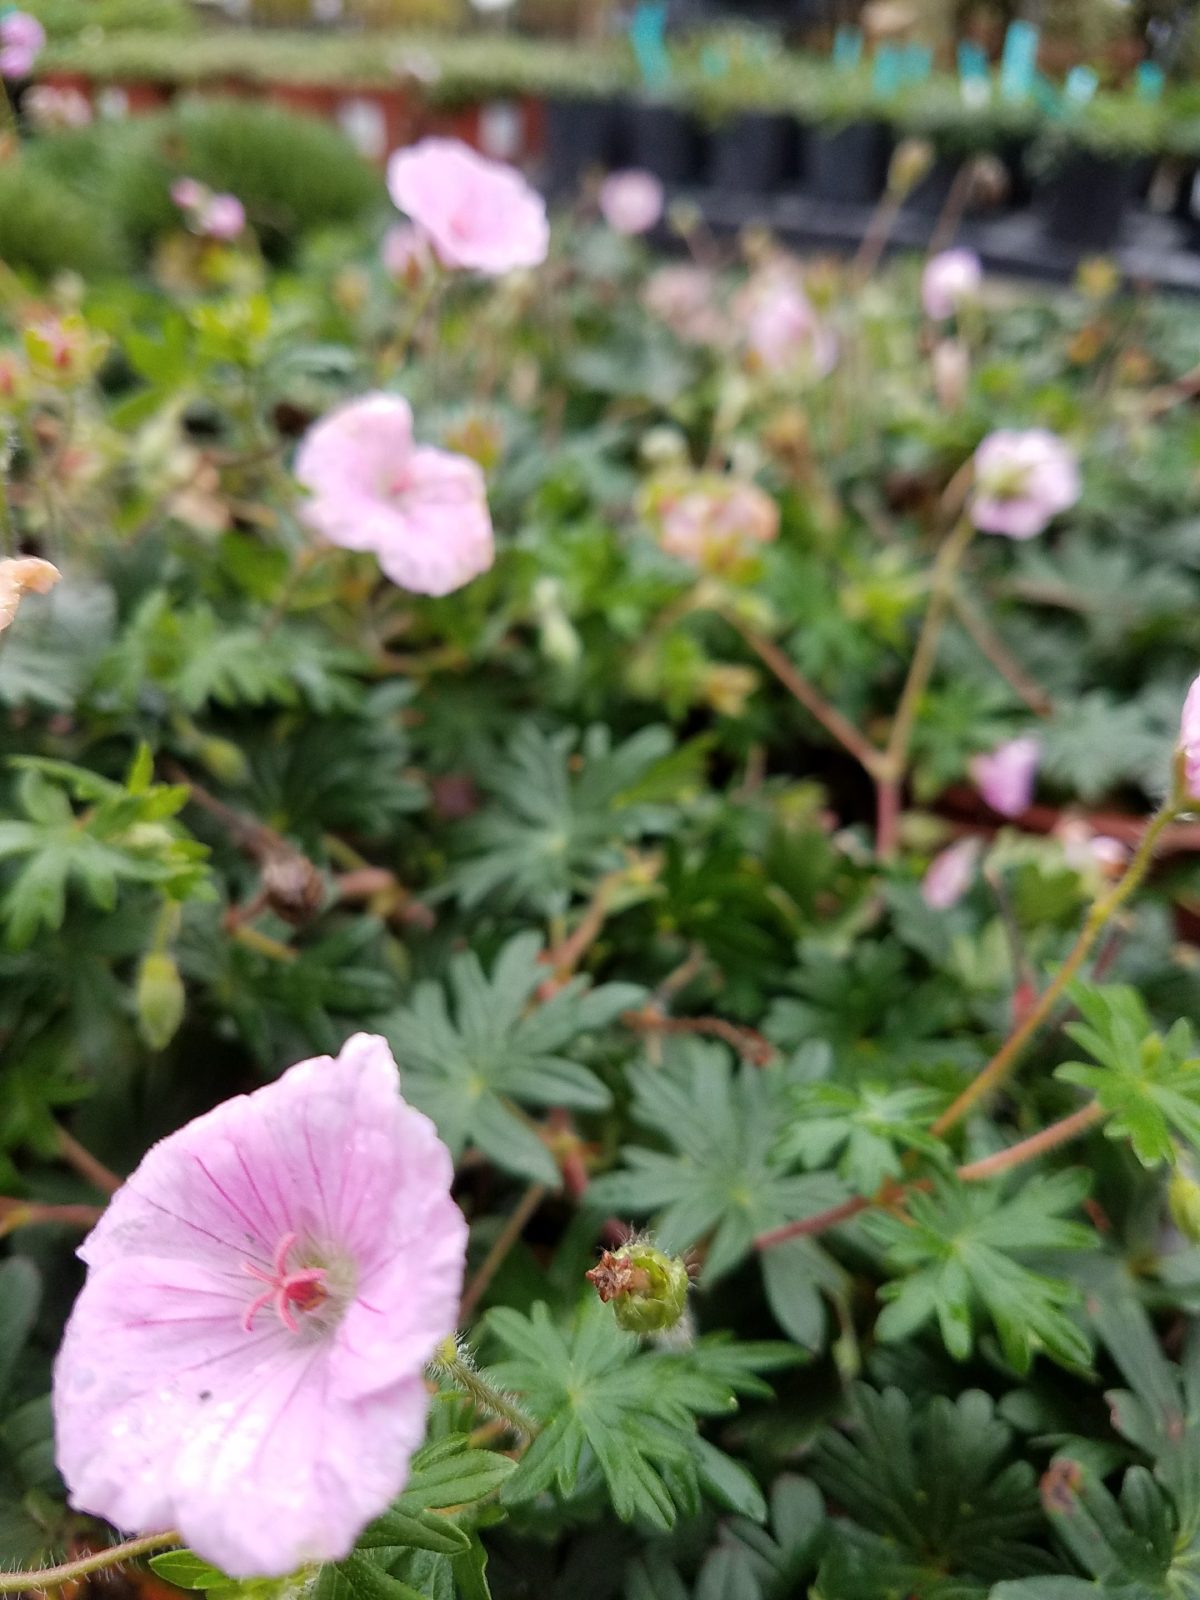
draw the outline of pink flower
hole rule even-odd
[[[238,237],[246,226],[246,215],[243,205],[234,195],[226,193],[214,193],[205,185],[192,178],[184,177],[173,181],[170,190],[171,198],[185,213],[188,228],[194,233],[222,241],[229,241]]]
[[[4,631],[14,620],[24,595],[28,593],[46,594],[63,576],[58,569],[49,562],[37,557],[18,557],[9,559],[0,559],[0,632]]]
[[[43,83],[32,87],[25,96],[22,109],[39,131],[85,127],[92,122],[92,110],[88,97],[71,87],[57,88]]]
[[[1083,818],[1067,817],[1055,828],[1054,833],[1062,844],[1064,856],[1070,866],[1080,873],[1098,873],[1106,877],[1115,875],[1128,863],[1130,852],[1126,845],[1112,836],[1097,834]]]
[[[975,481],[970,511],[977,529],[1017,539],[1026,539],[1040,534],[1055,515],[1077,503],[1082,488],[1075,454],[1059,437],[1043,428],[1023,431],[999,430],[987,436],[977,448],[974,459]]]
[[[985,801],[993,811],[1007,817],[1015,817],[1027,810],[1031,804],[1041,754],[1039,741],[1031,736],[1023,736],[1003,743],[990,753],[978,756],[970,763],[970,771]]]
[[[604,219],[613,230],[624,235],[636,235],[649,231],[661,219],[664,203],[664,189],[659,179],[647,171],[632,169],[610,174],[602,183],[599,194],[599,206]]]
[[[387,182],[394,203],[424,232],[443,265],[497,276],[542,263],[548,251],[549,229],[544,202],[514,168],[481,156],[457,140],[432,137],[396,153],[389,160]]]
[[[775,373],[799,371],[810,377],[825,377],[837,361],[836,339],[818,317],[806,295],[799,273],[786,262],[776,262],[765,267],[747,283],[735,300],[734,311],[740,323],[746,348],[754,365],[761,371]]]
[[[53,1380],[59,1463],[74,1506],[132,1532],[178,1528],[193,1549],[233,1577],[282,1576],[308,1562],[340,1559],[404,1486],[409,1456],[423,1439],[427,1404],[423,1364],[455,1325],[465,1254],[467,1225],[450,1196],[452,1163],[431,1122],[401,1099],[394,1062],[384,1039],[359,1034],[337,1056],[304,1061],[262,1090],[228,1101],[152,1147],[78,1252],[90,1269],[66,1329]]]
[[[406,279],[414,274],[421,275],[429,263],[429,253],[427,241],[418,228],[409,223],[398,223],[389,228],[384,237],[381,248],[381,257],[385,269],[392,277]]]
[[[974,879],[982,847],[978,839],[969,837],[958,841],[942,851],[932,860],[922,880],[921,893],[926,904],[933,910],[946,910],[958,903],[970,887]]]
[[[1179,748],[1179,755],[1183,771],[1184,784],[1188,798],[1200,799],[1200,676],[1190,686],[1182,709]]]
[[[694,264],[682,263],[663,266],[648,279],[642,294],[643,303],[648,311],[666,325],[683,341],[698,344],[722,344],[726,339],[727,321],[718,302],[715,278],[708,269]]]
[[[200,214],[200,231],[211,238],[224,241],[234,240],[243,232],[246,222],[245,210],[241,202],[231,194],[214,194]]]
[[[179,208],[188,211],[198,211],[205,203],[209,193],[208,189],[197,180],[189,177],[180,177],[171,184],[169,192],[172,200]]]
[[[975,299],[983,278],[981,261],[973,250],[959,248],[944,251],[932,257],[924,268],[921,284],[922,303],[928,317],[936,321],[945,320],[955,315],[963,305]]]
[[[713,474],[669,473],[649,483],[642,497],[642,510],[657,527],[660,545],[666,552],[695,567],[711,572],[727,572],[751,558],[760,545],[776,539],[780,521],[778,504],[753,482]]]
[[[38,20],[29,14],[18,11],[11,11],[0,19],[0,76],[12,80],[24,78],[29,75],[37,58],[45,44],[46,37],[44,29]]]
[[[384,573],[398,586],[416,593],[441,596],[459,588],[491,566],[495,548],[483,474],[476,462],[445,450],[413,443],[411,408],[402,397],[377,392],[346,404],[320,421],[303,440],[294,465],[297,479],[313,496],[302,508],[303,519],[329,542],[347,549],[374,552]]]

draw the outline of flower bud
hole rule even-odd
[[[1192,1242],[1200,1242],[1200,1182],[1178,1170],[1173,1173],[1168,1186],[1168,1204],[1171,1216],[1181,1233]]]
[[[685,1314],[689,1280],[686,1266],[680,1257],[668,1256],[644,1241],[633,1241],[617,1250],[604,1252],[598,1265],[586,1274],[603,1302],[612,1304],[616,1321],[622,1329],[641,1335],[663,1332],[676,1326]]]
[[[135,1000],[139,1033],[151,1050],[160,1051],[172,1040],[184,1017],[186,1001],[184,986],[175,961],[169,953],[152,951],[143,958],[138,970],[135,992]]]
[[[1174,759],[1174,789],[1176,798],[1181,802],[1197,800],[1200,796],[1200,677],[1196,677],[1189,689],[1182,709],[1179,740]]]
[[[909,138],[902,141],[896,148],[889,165],[887,177],[887,190],[892,197],[901,198],[907,196],[926,175],[932,166],[934,158],[933,146],[926,140]]]

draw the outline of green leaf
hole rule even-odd
[[[888,1302],[877,1323],[877,1336],[884,1341],[902,1340],[935,1317],[950,1355],[963,1361],[973,1348],[975,1312],[985,1310],[997,1330],[1006,1360],[1019,1372],[1027,1372],[1036,1351],[1042,1350],[1067,1365],[1085,1366],[1090,1360],[1091,1345],[1081,1326],[1066,1313],[1081,1301],[1075,1286],[1034,1270],[1019,1259],[1028,1252],[1089,1249],[1098,1243],[1093,1232],[1081,1224],[1062,1220],[1057,1213],[1077,1207],[1089,1188],[1088,1175],[1078,1170],[1027,1179],[1015,1195],[1006,1201],[995,1186],[940,1181],[931,1194],[913,1194],[906,1219],[878,1213],[864,1218],[863,1226],[884,1249],[889,1268],[902,1275],[882,1288],[881,1297]]]
[[[1072,1062],[1058,1068],[1056,1075],[1091,1091],[1110,1117],[1105,1132],[1111,1138],[1128,1138],[1139,1161],[1148,1167],[1174,1161],[1174,1135],[1200,1151],[1200,1059],[1190,1024],[1180,1019],[1165,1036],[1155,1030],[1143,1001],[1135,990],[1121,986],[1092,987],[1076,984],[1070,994],[1084,1021],[1067,1024],[1066,1032],[1093,1057],[1097,1065]]]
[[[238,1582],[203,1560],[189,1549],[178,1549],[161,1553],[149,1559],[149,1565],[157,1575],[176,1587],[187,1590],[211,1590],[238,1586]]]
[[[0,1402],[4,1398],[19,1358],[36,1320],[41,1300],[41,1276],[34,1264],[19,1255],[0,1263]]]
[[[473,1506],[495,1493],[515,1470],[516,1463],[507,1457],[491,1451],[471,1449],[463,1437],[455,1437],[425,1447],[413,1457],[408,1485],[394,1505],[397,1511],[412,1515],[428,1511],[459,1509]]]
[[[506,943],[487,975],[472,952],[451,959],[446,981],[419,983],[408,1005],[386,1018],[383,1026],[403,1072],[408,1096],[434,1119],[444,1140],[456,1155],[473,1144],[503,1169],[552,1186],[558,1182],[557,1167],[547,1147],[517,1108],[561,1105],[584,1111],[605,1110],[612,1101],[608,1090],[592,1071],[567,1053],[581,1050],[588,1036],[610,1026],[622,1012],[639,1004],[645,991],[627,983],[590,988],[587,978],[577,977],[542,1005],[535,1003],[535,993],[547,976],[537,934],[523,934]]]
[[[583,1302],[569,1328],[556,1327],[545,1304],[537,1304],[528,1318],[506,1307],[489,1312],[487,1326],[510,1354],[486,1372],[488,1382],[519,1395],[522,1407],[545,1425],[526,1452],[501,1496],[508,1504],[526,1503],[549,1489],[569,1500],[592,1462],[600,1469],[618,1517],[667,1531],[682,1513],[696,1513],[702,1486],[707,1483],[720,1502],[758,1512],[762,1501],[744,1471],[698,1439],[697,1418],[727,1412],[733,1402],[733,1386],[712,1371],[706,1356],[649,1349],[618,1328],[609,1309],[592,1297]]]
[[[654,1230],[660,1248],[678,1254],[707,1235],[712,1236],[703,1273],[711,1283],[749,1255],[756,1234],[819,1211],[845,1198],[845,1187],[832,1175],[795,1175],[780,1148],[780,1130],[790,1116],[790,1079],[784,1066],[732,1068],[730,1053],[722,1046],[675,1040],[664,1069],[644,1066],[631,1073],[634,1120],[659,1136],[669,1152],[628,1143],[622,1151],[623,1166],[597,1180],[588,1191],[589,1207],[629,1215],[655,1213]],[[828,1274],[835,1279],[838,1271],[830,1264]]]

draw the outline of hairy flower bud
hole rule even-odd
[[[1171,1216],[1181,1233],[1192,1242],[1200,1242],[1200,1182],[1178,1170],[1171,1177],[1168,1187],[1168,1204]]]
[[[586,1274],[604,1303],[611,1303],[618,1325],[627,1331],[642,1335],[663,1332],[676,1326],[684,1315],[689,1281],[686,1265],[679,1257],[669,1256],[644,1241],[634,1241],[615,1251],[605,1251],[598,1265]]]
[[[177,966],[172,956],[164,951],[152,951],[143,958],[138,970],[135,993],[138,1030],[147,1045],[155,1052],[164,1049],[174,1036],[183,1020],[186,1003],[184,986]]]

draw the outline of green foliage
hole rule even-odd
[[[1181,1018],[1165,1036],[1155,1031],[1145,1004],[1136,991],[1124,986],[1076,987],[1072,997],[1085,1022],[1067,1024],[1069,1034],[1098,1064],[1067,1063],[1057,1069],[1057,1076],[1091,1091],[1109,1116],[1107,1128],[1110,1137],[1128,1139],[1136,1156],[1146,1167],[1175,1160],[1174,1136],[1200,1150],[1200,1062],[1190,1024]]]
[[[982,1307],[995,1327],[1005,1359],[1020,1373],[1026,1372],[1039,1349],[1066,1363],[1085,1364],[1090,1360],[1091,1343],[1068,1311],[1081,1300],[1077,1291],[1059,1278],[1034,1270],[1018,1258],[1030,1252],[1086,1249],[1095,1246],[1094,1234],[1081,1223],[1062,1220],[1060,1213],[1076,1208],[1089,1189],[1087,1174],[1068,1170],[1052,1176],[1029,1178],[1012,1198],[1003,1198],[997,1188],[940,1181],[931,1194],[911,1196],[908,1219],[878,1214],[866,1224],[898,1276],[881,1290],[887,1305],[876,1326],[880,1339],[901,1340],[934,1318],[950,1355],[961,1361],[971,1353],[976,1313]]]
[[[666,1530],[682,1515],[696,1515],[702,1489],[727,1508],[762,1521],[766,1509],[757,1485],[747,1471],[698,1435],[696,1417],[728,1412],[737,1389],[763,1393],[762,1385],[745,1369],[732,1378],[720,1346],[712,1353],[702,1344],[686,1354],[641,1349],[636,1338],[619,1330],[609,1309],[589,1299],[567,1332],[555,1326],[544,1303],[536,1305],[528,1318],[508,1308],[491,1311],[487,1326],[509,1354],[487,1370],[488,1380],[519,1395],[526,1409],[545,1424],[501,1493],[504,1501],[517,1506],[549,1490],[566,1499],[593,1494],[601,1478],[619,1518]],[[751,1365],[771,1366],[789,1355],[776,1346],[745,1352]]]
[[[455,956],[449,965],[446,985],[431,980],[418,985],[407,1006],[383,1022],[414,1101],[436,1121],[440,1134],[455,1155],[472,1145],[505,1170],[554,1185],[558,1175],[554,1159],[519,1108],[560,1105],[583,1111],[602,1111],[611,1104],[610,1092],[592,1070],[563,1053],[585,1035],[604,1028],[639,1001],[644,991],[627,983],[591,988],[585,978],[576,978],[539,1006],[530,1005],[536,990],[549,976],[536,934],[514,938],[499,953],[488,976],[472,953]]]
[[[75,882],[93,905],[108,912],[115,908],[120,884],[153,884],[168,899],[181,901],[204,893],[208,887],[203,863],[206,851],[170,821],[187,801],[186,789],[151,782],[149,752],[143,747],[123,785],[104,779],[84,768],[32,757],[18,760],[17,803],[25,817],[0,822],[0,860],[18,864],[0,901],[0,914],[9,948],[24,949],[42,928],[59,929],[65,916],[68,886]],[[77,814],[71,802],[87,802],[87,810]]]
[[[103,207],[57,179],[31,158],[0,163],[0,258],[9,268],[43,278],[65,269],[98,279],[119,273],[126,263],[126,244]]]
[[[549,737],[533,724],[521,725],[501,758],[487,766],[485,780],[494,803],[463,831],[468,857],[455,868],[450,880],[466,909],[490,897],[525,905],[546,915],[561,910],[576,887],[623,864],[622,844],[666,831],[677,813],[669,803],[695,782],[695,763],[685,750],[672,755],[672,739],[666,728],[647,728],[623,743],[614,745],[608,730],[596,726],[580,737],[567,728]]]

